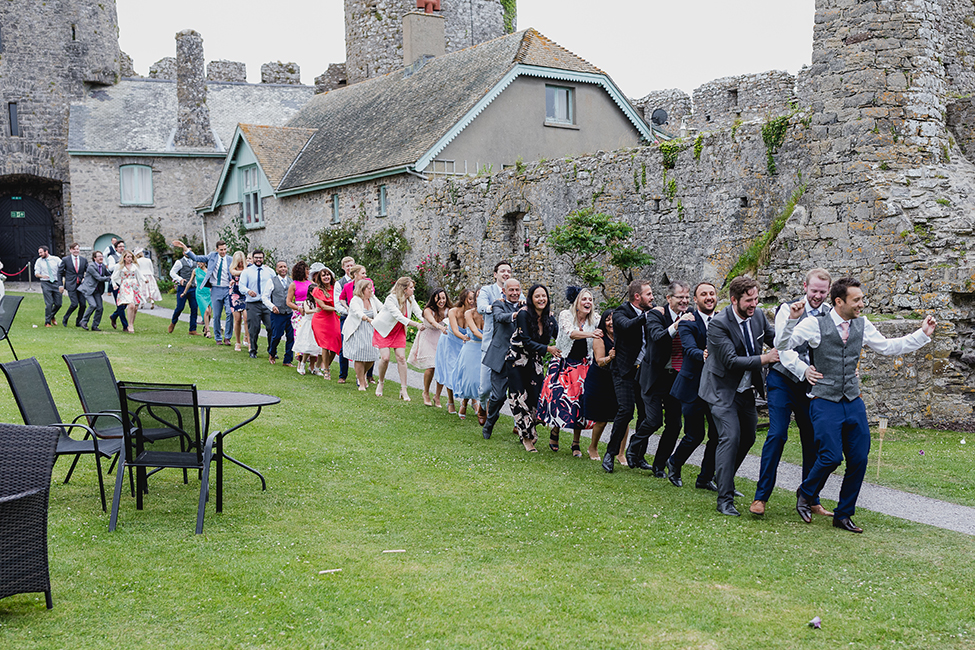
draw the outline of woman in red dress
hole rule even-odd
[[[400,378],[400,397],[405,401],[411,401],[407,391],[407,370],[405,350],[406,344],[406,327],[419,327],[422,322],[422,313],[414,297],[415,284],[411,278],[405,276],[399,278],[394,285],[390,294],[382,305],[374,321],[373,345],[380,350],[380,360],[378,364],[378,379],[376,395],[382,396],[385,376],[390,360],[390,348],[394,351]]]
[[[336,297],[334,273],[326,267],[317,274],[315,285],[311,294],[320,310],[313,315],[312,328],[318,346],[322,348],[322,360],[324,371],[324,378],[330,381],[330,366],[336,354],[341,350],[342,341],[339,315],[335,308]]]

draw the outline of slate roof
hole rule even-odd
[[[263,125],[240,124],[239,126],[272,187],[276,187],[309,138],[316,133],[315,129],[267,126]]]
[[[176,128],[177,102],[175,81],[152,79],[124,79],[114,86],[94,88],[81,100],[71,103],[69,118],[68,150],[72,152],[119,152],[148,153],[174,151],[171,142]],[[178,149],[189,152],[222,152],[230,145],[238,122],[255,123],[279,126],[295,115],[314,95],[314,88],[309,86],[209,82],[207,86],[211,128],[220,140],[214,149]]]
[[[279,191],[334,181],[414,164],[429,150],[511,70],[520,64],[602,75],[602,71],[531,28],[433,59],[408,76],[401,70],[316,96],[286,124],[291,127],[318,129],[278,187]]]

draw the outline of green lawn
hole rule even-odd
[[[783,507],[760,520],[717,516],[713,495],[627,471],[604,475],[597,463],[546,450],[529,456],[510,434],[510,419],[500,422],[491,441],[483,441],[474,417],[464,421],[423,405],[416,390],[411,404],[370,394],[270,365],[181,332],[167,336],[165,320],[140,313],[134,335],[29,327],[42,319],[41,298],[26,300],[12,334],[20,358],[37,355],[65,418],[80,409],[60,353],[105,349],[120,379],[194,381],[202,388],[228,388],[274,393],[283,399],[256,422],[228,437],[228,452],[265,472],[269,491],[262,493],[256,478],[235,467],[226,470],[224,513],[207,512],[204,536],[193,535],[198,484],[185,485],[174,471],[153,476],[143,512],[124,496],[118,531],[108,533],[108,515],[100,512],[93,463],[85,458],[68,486],[61,484],[68,463],[57,463],[51,500],[50,537],[55,610],[45,611],[41,594],[0,599],[0,648],[131,647],[214,648],[837,648],[975,648],[975,614],[971,593],[975,578],[975,538],[863,511],[855,517],[864,535],[839,532],[820,519],[807,526]],[[0,397],[0,419],[20,422],[6,385]],[[933,483],[949,480],[955,464],[927,463]],[[217,425],[231,425],[234,414],[220,411]],[[814,616],[823,618],[821,631],[806,626]],[[894,476],[887,469],[888,437],[881,479]],[[740,487],[747,495],[755,484],[742,479]]]

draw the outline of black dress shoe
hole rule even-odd
[[[614,461],[615,463],[614,454],[607,452],[604,456],[602,462],[602,468],[608,473],[614,473]]]
[[[482,429],[482,435],[485,440],[487,440],[491,438],[493,427],[485,425]]]
[[[739,491],[740,490],[735,489],[734,492],[734,496],[739,497],[744,497],[744,494]]]
[[[796,509],[803,521],[807,524],[811,522],[811,504],[802,493],[801,490],[797,490],[797,498]],[[836,525],[836,521],[834,518],[834,525]]]
[[[81,324],[78,326],[87,331],[89,330],[88,326],[84,324]]]
[[[103,331],[98,327],[92,327],[90,331]]]
[[[716,492],[719,490],[713,480],[705,482],[698,481],[695,485],[696,489],[708,490],[709,491]]]
[[[682,482],[680,474],[675,468],[672,462],[669,459],[666,464],[667,476],[670,482],[676,487],[682,487]]]
[[[651,467],[650,469],[652,470],[655,477],[658,478],[666,478],[666,473],[663,468]]]
[[[854,524],[849,517],[834,517],[833,522],[833,527],[848,531],[854,533],[861,533],[864,531]]]
[[[719,503],[717,506],[717,512],[723,515],[732,516],[740,516],[740,514],[737,510],[732,503]]]
[[[651,465],[647,463],[645,459],[638,460],[630,456],[626,457],[628,467],[631,469],[652,470],[653,469]]]
[[[252,359],[256,359],[256,353],[254,352],[250,352],[249,355],[250,358]]]

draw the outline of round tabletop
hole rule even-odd
[[[265,394],[231,391],[205,390],[197,390],[197,403],[200,408],[231,408],[262,407],[276,404],[281,401],[279,397]],[[129,393],[128,397],[135,401],[148,404],[167,404],[177,406],[191,406],[191,392],[183,390],[160,390],[153,391]]]

